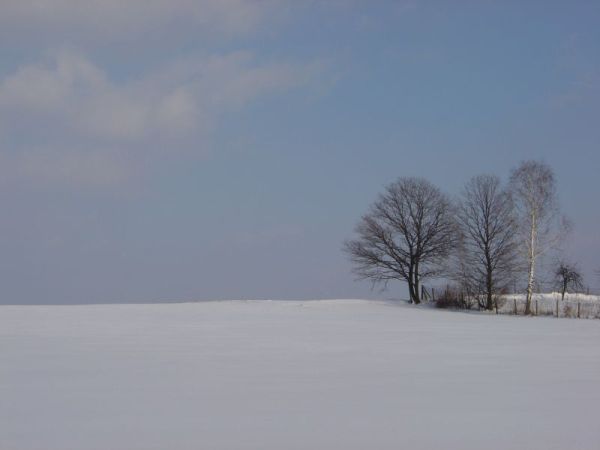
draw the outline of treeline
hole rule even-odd
[[[421,178],[401,178],[387,186],[356,226],[356,238],[344,242],[344,249],[354,263],[354,272],[361,278],[386,285],[391,279],[407,282],[410,299],[415,305],[421,302],[423,280],[442,277],[452,280],[461,296],[476,300],[482,308],[493,309],[496,299],[518,280],[524,281],[526,297],[525,314],[531,314],[531,300],[538,275],[540,259],[551,250],[556,248],[570,228],[567,220],[561,215],[558,207],[555,177],[551,168],[543,162],[525,161],[513,170],[506,185],[496,175],[480,175],[468,180],[458,198],[451,198],[430,182]],[[561,260],[554,274],[564,294],[568,288],[581,285],[581,275],[573,264]]]

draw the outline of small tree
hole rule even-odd
[[[411,301],[416,304],[421,303],[420,288],[423,279],[440,274],[445,260],[451,252],[457,238],[456,227],[453,217],[453,211],[450,200],[435,186],[422,178],[401,178],[387,186],[385,190],[362,218],[356,227],[357,239],[345,241],[344,248],[355,265],[354,272],[362,279],[369,279],[376,283],[386,283],[392,280],[401,280],[407,282]]]
[[[517,258],[516,233],[517,229],[513,203],[510,193],[503,188],[498,177],[490,175],[482,175],[473,178],[466,184],[459,204],[458,215],[462,236],[463,250],[460,260],[460,278],[471,289],[485,296],[485,302],[479,301],[481,306],[489,310],[493,309],[494,295],[510,286],[515,271]]]
[[[559,241],[566,228],[566,221],[560,224],[557,204],[556,187],[554,176],[552,169],[544,163],[535,161],[525,161],[516,169],[511,174],[510,182],[518,216],[521,243],[526,252],[525,258],[527,265],[527,284],[525,314],[531,314],[531,301],[536,279],[536,271],[538,259],[555,244]]]
[[[565,294],[569,288],[577,290],[581,290],[584,288],[583,283],[583,278],[577,266],[577,265],[566,262],[562,260],[557,263],[554,273],[554,279],[556,287],[560,288],[561,296],[561,300],[564,300]]]

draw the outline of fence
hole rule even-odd
[[[435,301],[435,289],[434,287],[428,288],[425,287],[425,285],[421,285],[421,299],[424,301]]]
[[[566,294],[564,300],[559,292],[545,294],[537,293],[533,295],[530,307],[530,315],[539,316],[549,316],[571,318],[594,319],[600,319],[600,295],[593,295],[580,293]],[[468,296],[459,289],[448,286],[444,289],[438,289],[439,293],[433,288],[421,287],[421,297],[423,301],[433,302],[437,308],[469,309],[481,309],[485,303],[485,296]],[[507,294],[494,297],[494,309],[497,314],[524,315],[526,308],[526,296],[522,294]]]
[[[534,294],[532,298],[530,310],[532,315],[591,319],[600,319],[600,296],[581,294],[570,294],[566,295],[564,301],[559,293],[553,293],[551,294]],[[521,315],[525,314],[526,302],[525,295],[506,295],[498,297],[498,313],[504,314]]]

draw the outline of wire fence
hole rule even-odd
[[[595,295],[587,294],[566,294],[563,300],[560,293],[552,293],[550,294],[534,294],[530,306],[530,314],[538,316],[549,316],[571,318],[594,319],[600,319],[600,297]],[[525,314],[526,306],[526,295],[518,294],[501,296],[497,299],[498,303],[498,313],[504,314],[521,315]]]
[[[564,297],[558,292],[550,293],[535,293],[532,297],[529,314],[535,316],[552,316],[562,318],[600,319],[600,295],[584,293],[566,293]],[[484,295],[468,295],[455,287],[447,286],[443,289],[428,288],[422,287],[421,298],[426,302],[430,302],[439,308],[464,309],[485,309],[486,300]],[[526,311],[526,296],[522,294],[506,294],[493,297],[493,310],[496,314],[525,315]]]

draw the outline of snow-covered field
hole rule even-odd
[[[231,301],[160,305],[0,306],[0,450],[114,450],[253,449],[257,450],[474,449],[600,449],[600,321],[501,316],[444,311],[383,302],[343,301]]]

